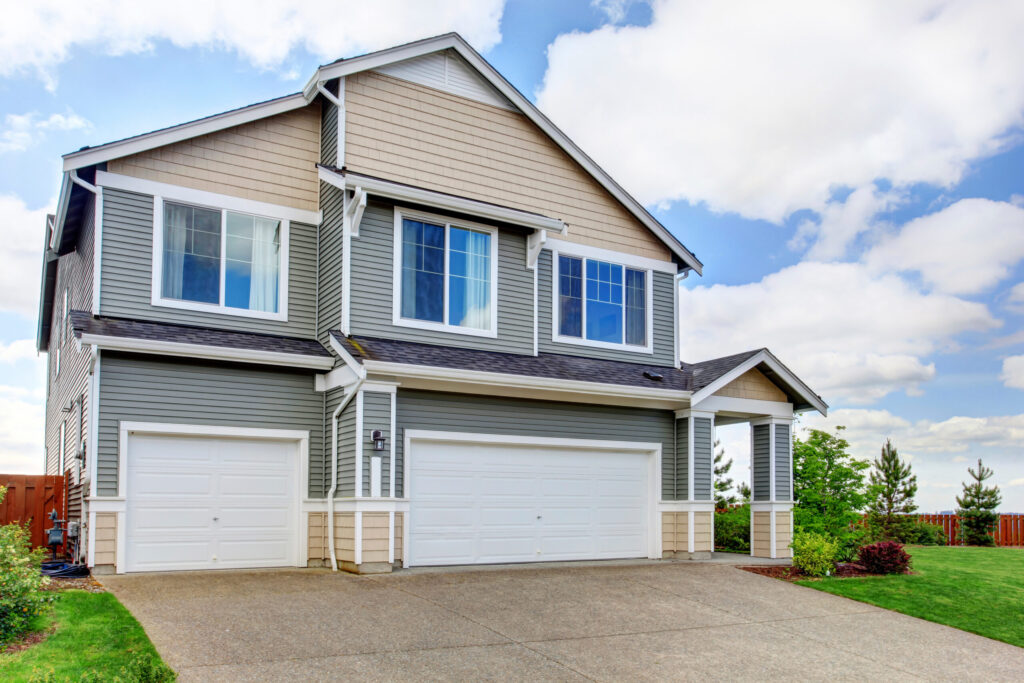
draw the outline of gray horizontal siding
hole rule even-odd
[[[776,466],[775,476],[776,480],[776,500],[791,500],[790,452],[791,445],[790,438],[790,426],[785,424],[776,424],[775,428]]]
[[[525,268],[526,237],[522,234],[504,229],[500,230],[498,238],[498,279],[497,302],[498,336],[493,338],[417,329],[393,324],[394,213],[392,205],[375,202],[368,205],[362,220],[359,237],[352,240],[351,320],[352,334],[496,351],[533,354],[533,272]]]
[[[674,414],[670,411],[607,406],[586,405],[508,398],[399,389],[397,399],[396,472],[396,494],[401,496],[403,483],[401,479],[405,430],[410,429],[478,433],[662,443],[663,471],[672,472],[674,447]],[[674,483],[671,476],[662,476],[662,495],[666,500],[674,497]]]
[[[320,199],[323,215],[319,237],[319,275],[317,337],[321,343],[329,346],[328,333],[332,330],[340,330],[341,320],[343,242],[343,226],[344,194],[342,190],[321,181],[320,186]]]
[[[770,425],[756,425],[752,427],[753,433],[752,464],[752,495],[754,501],[765,501],[770,500]]]
[[[289,231],[288,320],[284,322],[155,306],[152,302],[153,197],[109,188],[104,188],[101,289],[101,314],[107,315],[293,336],[312,337],[315,333],[316,301],[317,227],[291,221]]]
[[[713,430],[710,418],[700,417],[693,417],[694,480],[694,500],[711,500],[712,496],[713,468]]]
[[[676,419],[676,435],[675,500],[688,500],[689,492],[689,422],[688,418]]]
[[[338,119],[338,111],[336,106],[324,99],[321,108],[321,163],[331,166],[335,166],[337,159]],[[336,89],[335,87],[329,87],[333,94]]]
[[[371,458],[376,457],[381,457],[382,479],[381,477],[382,495],[388,495],[389,487],[390,448],[392,442],[391,427],[391,394],[379,392],[363,392],[363,427],[362,431],[363,447],[363,495],[371,496]],[[386,451],[382,452],[374,452],[374,445],[371,437],[372,431],[377,429],[381,430],[387,439]]]
[[[354,497],[356,420],[357,408],[354,398],[345,408],[338,419],[338,486],[336,497]],[[330,478],[330,456],[332,449],[333,426],[331,422],[334,412],[343,400],[345,393],[343,389],[336,389],[326,392],[325,413],[326,424],[325,439],[326,456],[324,498],[331,485]]]
[[[554,341],[552,320],[554,304],[552,290],[552,252],[546,249],[541,252],[538,262],[538,347],[541,352],[562,354],[673,367],[675,361],[674,308],[674,278],[670,273],[654,272],[652,288],[653,298],[653,354],[598,348]]]
[[[117,494],[119,421],[133,421],[232,426],[309,431],[309,491],[311,496],[323,496],[323,397],[314,390],[313,374],[308,371],[271,370],[247,365],[201,363],[184,360],[169,361],[151,357],[104,352],[101,357],[98,444],[98,494],[108,496]]]

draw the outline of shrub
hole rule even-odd
[[[714,521],[715,547],[726,551],[745,552],[750,552],[750,529],[751,517],[749,505],[744,505],[738,507],[716,512]]]
[[[906,543],[925,545],[937,545],[942,546],[947,545],[947,536],[946,532],[941,525],[928,523],[919,523],[913,527],[905,540]]]
[[[833,572],[840,549],[838,541],[828,535],[811,532],[797,532],[790,546],[793,550],[793,564],[804,573],[811,576],[827,576]]]
[[[869,572],[875,574],[883,574],[906,573],[910,566],[911,558],[904,550],[904,546],[900,543],[889,541],[884,541],[862,547],[858,554],[859,563]]]
[[[29,527],[18,524],[0,525],[0,643],[7,643],[28,631],[34,618],[42,613],[55,598],[54,594],[43,589],[47,581],[40,573],[41,563],[45,553],[43,549],[31,549]],[[0,486],[0,503],[6,494],[6,489]]]

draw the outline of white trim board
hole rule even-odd
[[[661,502],[662,446],[661,442],[637,442],[551,437],[542,437],[526,435],[488,434],[411,429],[405,429],[403,437],[403,481],[405,497],[411,501],[415,499],[411,474],[411,463],[415,457],[412,448],[413,441],[422,441],[503,445],[538,446],[552,448],[622,452],[642,454],[648,456],[648,559],[662,559]],[[403,518],[403,538],[402,557],[403,567],[409,567],[409,529],[411,525],[407,516]]]
[[[319,165],[318,170],[319,179],[343,190],[353,190],[360,188],[369,194],[388,199],[427,206],[433,209],[477,216],[481,218],[519,225],[537,230],[548,230],[563,234],[567,228],[563,221],[538,214],[404,184],[354,173],[342,173]]]
[[[129,436],[136,434],[174,436],[186,436],[293,441],[297,443],[296,456],[299,460],[296,464],[296,497],[297,531],[294,552],[294,566],[307,566],[308,524],[302,505],[308,492],[309,482],[309,445],[310,435],[308,431],[239,427],[224,425],[199,425],[193,424],[120,421],[118,425],[118,503],[122,506],[118,512],[116,573],[125,573],[127,526],[125,522],[129,493],[127,485],[128,449]],[[96,501],[90,500],[90,515],[95,511],[92,507]]]
[[[314,356],[184,343],[98,335],[83,333],[78,340],[80,344],[91,344],[103,350],[134,352],[246,363],[276,365],[291,367],[324,370],[331,370],[334,365],[334,359],[326,356]]]

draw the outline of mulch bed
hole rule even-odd
[[[10,654],[19,652],[27,649],[47,639],[56,629],[56,624],[52,624],[49,628],[40,631],[29,633],[18,640],[0,648],[0,654]]]
[[[805,574],[795,567],[785,566],[743,566],[738,568],[749,572],[791,582],[803,580],[813,580],[817,578]],[[861,565],[854,563],[838,563],[833,576],[839,578],[847,578],[867,576],[879,576],[868,571]],[[914,574],[911,570],[905,574]]]
[[[50,582],[43,588],[46,590],[56,592],[73,589],[86,591],[92,593],[101,593],[106,592],[105,587],[94,579],[92,576],[80,578],[72,578],[50,577]]]

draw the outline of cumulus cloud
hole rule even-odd
[[[1024,478],[1018,478],[1011,480],[1009,483],[1010,486],[1024,486]]]
[[[44,410],[42,401],[7,395],[0,386],[0,470],[6,473],[42,473],[44,465],[43,457]]]
[[[33,319],[38,314],[38,286],[41,264],[46,214],[53,211],[47,208],[29,209],[21,199],[14,195],[0,195],[0,227],[5,237],[0,246],[0,260],[4,265],[0,270],[0,311],[14,312]]]
[[[677,200],[704,202],[712,209],[778,222],[797,209],[824,210],[837,187],[863,188],[884,177],[900,188],[918,182],[950,187],[961,178],[968,162],[1005,148],[1009,132],[1024,121],[1024,4],[951,3],[934,0],[842,2],[805,1],[705,3],[682,0],[655,0],[649,27],[606,26],[591,32],[562,34],[548,47],[549,66],[537,97],[540,106],[645,204]]]
[[[1024,355],[1009,356],[1003,360],[1002,371],[1000,378],[1007,387],[1020,389],[1024,389]]]
[[[992,330],[1000,325],[984,305],[943,294],[919,292],[898,275],[874,273],[860,263],[819,263],[806,261],[766,276],[758,282],[735,286],[702,286],[681,290],[682,352],[685,360],[701,360],[739,352],[753,346],[766,346],[776,352],[788,366],[831,402],[869,403],[891,392],[916,387],[935,376],[934,365],[920,360],[933,352],[955,348],[954,336],[969,330]]]
[[[962,199],[939,211],[913,219],[904,225],[897,234],[885,238],[867,253],[864,260],[875,269],[887,271],[917,271],[927,286],[937,291],[952,294],[976,294],[990,289],[1009,275],[1012,267],[1024,258],[1024,209],[1010,203],[978,198]]]
[[[1007,308],[1015,312],[1024,314],[1024,281],[1013,286],[1010,290],[1007,297],[1006,304]]]
[[[864,233],[874,233],[884,229],[887,224],[877,220],[877,215],[899,204],[903,199],[902,194],[894,191],[882,192],[872,185],[856,189],[841,201],[830,201],[821,211],[817,219],[808,219],[801,222],[789,244],[790,248],[798,250],[810,246],[805,256],[809,260],[827,261],[843,259],[852,243]]]
[[[65,131],[91,128],[91,124],[85,119],[69,110],[66,114],[55,113],[45,118],[41,118],[38,113],[32,112],[21,114],[8,114],[0,131],[0,153],[23,151],[36,144],[50,131]]]
[[[29,72],[42,76],[52,88],[54,67],[67,60],[75,48],[87,47],[118,55],[150,51],[158,41],[167,41],[180,48],[204,47],[232,51],[259,68],[278,68],[295,48],[302,48],[324,61],[451,31],[458,31],[477,48],[485,51],[499,42],[503,0],[437,0],[411,3],[400,0],[361,2],[354,0],[307,0],[301,3],[268,0],[255,4],[241,0],[182,0],[172,3],[130,3],[102,0],[86,4],[38,0],[6,6],[0,28],[0,77]]]

